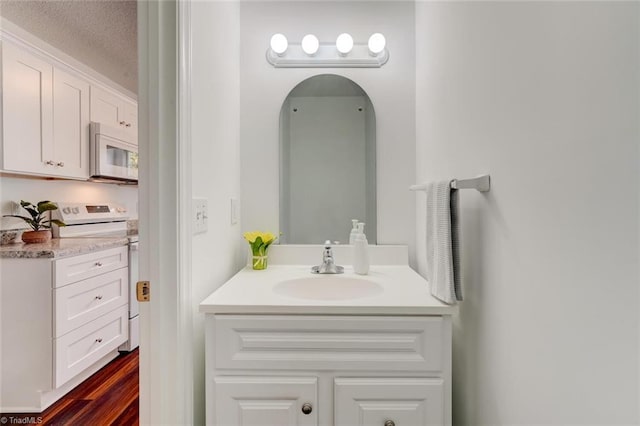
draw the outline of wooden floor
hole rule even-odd
[[[128,354],[122,354],[43,412],[39,414],[1,414],[0,421],[2,425],[17,424],[13,419],[25,419],[23,424],[68,425],[101,425],[127,426],[139,424],[138,414],[139,390],[139,355],[137,349]]]

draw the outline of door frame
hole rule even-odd
[[[138,42],[139,76],[138,90],[140,167],[139,188],[140,279],[151,281],[151,301],[140,305],[140,425],[193,424],[193,304],[191,290],[191,200],[190,77],[191,49],[190,2],[170,0],[160,2],[138,1]]]

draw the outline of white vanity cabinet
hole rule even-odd
[[[451,425],[451,316],[303,315],[262,315],[216,314],[207,316],[207,424],[219,426],[243,425],[280,426],[285,425],[360,426]]]
[[[3,41],[2,50],[2,169],[11,172],[83,179],[89,178],[89,82],[55,67],[44,59],[10,43]]]
[[[2,296],[0,301],[1,349],[1,412],[41,412],[100,368],[117,356],[119,346],[128,339],[128,248],[124,246],[63,258],[0,258],[0,289]]]

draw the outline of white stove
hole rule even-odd
[[[79,203],[57,202],[58,210],[52,211],[52,218],[62,221],[67,225],[63,227],[53,226],[53,237],[58,238],[102,238],[125,237],[129,238],[129,341],[120,346],[119,351],[130,351],[139,346],[139,331],[138,320],[139,308],[136,296],[136,284],[138,280],[138,235],[128,235],[127,224],[129,217],[126,207],[112,203]]]
[[[97,237],[102,237],[126,235],[127,231],[127,221],[129,217],[126,207],[111,203],[93,204],[58,202],[58,210],[52,211],[52,218],[62,220],[67,226],[63,227],[53,226],[53,237],[58,238]]]

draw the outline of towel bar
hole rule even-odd
[[[486,192],[490,190],[490,175],[482,175],[475,178],[467,179],[456,179],[452,180],[451,184],[451,188],[456,189],[475,189],[481,192]],[[412,191],[422,191],[427,189],[425,183],[420,185],[413,185],[408,188]]]

